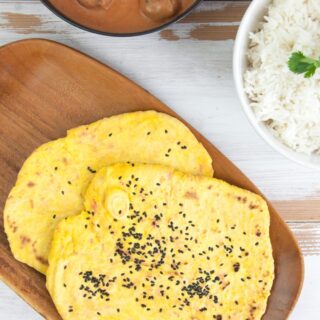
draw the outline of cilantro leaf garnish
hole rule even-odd
[[[291,71],[297,74],[304,74],[304,78],[309,78],[313,76],[315,73],[317,68],[320,68],[320,56],[318,60],[306,56],[300,51],[298,52],[294,52],[291,56],[288,61],[288,66]]]

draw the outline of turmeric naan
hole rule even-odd
[[[167,167],[154,165],[141,165],[132,163],[110,166],[99,171],[88,188],[85,199],[85,210],[79,215],[67,218],[59,223],[55,232],[49,259],[49,267],[47,275],[47,287],[59,312],[64,320],[84,320],[88,319],[121,320],[146,319],[152,320],[183,319],[212,319],[219,320],[260,319],[265,311],[274,276],[274,266],[269,235],[269,214],[266,202],[259,196],[216,179],[186,174]]]
[[[48,255],[53,231],[56,225],[62,218],[78,214],[83,208],[83,195],[95,172],[104,166],[119,162],[132,161],[136,162],[168,165],[183,171],[198,175],[213,176],[212,161],[206,150],[197,140],[186,126],[176,119],[168,115],[152,111],[123,114],[111,117],[69,131],[66,137],[45,144],[38,148],[25,162],[18,176],[16,183],[7,200],[4,212],[4,223],[11,249],[16,259],[25,263],[41,272],[45,273],[48,266]]]

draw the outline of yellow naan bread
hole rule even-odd
[[[96,170],[113,163],[130,161],[168,165],[183,171],[206,176],[213,176],[212,161],[206,150],[196,139],[187,127],[176,119],[168,115],[152,111],[131,113],[115,116],[101,120],[89,125],[73,129],[68,132],[67,137],[42,145],[27,159],[20,171],[16,184],[10,193],[4,211],[4,222],[11,249],[15,258],[33,267],[39,271],[45,274],[48,264],[47,258],[53,231],[56,225],[62,218],[79,213],[83,208],[83,195]]]
[[[269,213],[266,203],[260,196],[213,178],[200,177],[179,172],[167,167],[154,165],[117,164],[101,170],[95,177],[89,187],[85,199],[85,210],[79,215],[61,221],[55,231],[49,258],[49,267],[47,275],[47,287],[59,312],[64,320],[130,320],[147,319],[151,320],[186,319],[246,320],[260,319],[265,311],[274,277],[274,267],[269,232]]]

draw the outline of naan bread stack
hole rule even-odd
[[[170,168],[156,165],[118,164],[101,170],[95,177],[88,189],[85,199],[85,209],[80,215],[65,219],[57,226],[53,239],[47,276],[47,286],[60,313],[64,319],[164,319],[260,319],[264,312],[274,277],[272,250],[269,238],[269,214],[265,201],[259,196],[216,179],[185,174]]]
[[[101,319],[109,320],[156,319],[217,319],[260,319],[265,311],[274,278],[274,266],[269,231],[269,213],[266,203],[260,196],[213,178],[212,160],[204,148],[184,125],[176,119],[164,114],[148,111],[115,116],[69,131],[67,137],[45,144],[33,153],[21,169],[16,185],[10,193],[5,209],[5,226],[12,251],[17,259],[47,274],[47,287],[60,314],[64,320]]]
[[[96,171],[105,166],[119,162],[133,161],[143,163],[152,163],[168,165],[183,171],[198,175],[213,176],[212,161],[206,150],[196,139],[187,127],[176,119],[165,114],[152,111],[131,113],[115,116],[101,120],[89,125],[70,130],[66,137],[43,145],[34,152],[26,161],[21,169],[15,186],[10,193],[4,211],[4,222],[11,249],[16,259],[25,263],[39,271],[45,273],[48,266],[48,255],[53,231],[56,225],[62,218],[79,213],[83,208],[83,195]]]

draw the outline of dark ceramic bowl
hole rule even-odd
[[[170,25],[180,20],[186,16],[196,7],[202,2],[202,0],[198,0],[192,5],[187,9],[179,15],[172,18],[171,20],[164,23],[157,27],[143,31],[138,32],[126,33],[121,33],[107,32],[94,29],[83,25],[78,23],[70,18],[64,15],[64,13],[58,10],[47,0],[41,0],[42,3],[56,15],[60,18],[72,25],[86,31],[102,35],[118,37],[127,37],[143,35],[159,31],[164,29]]]

